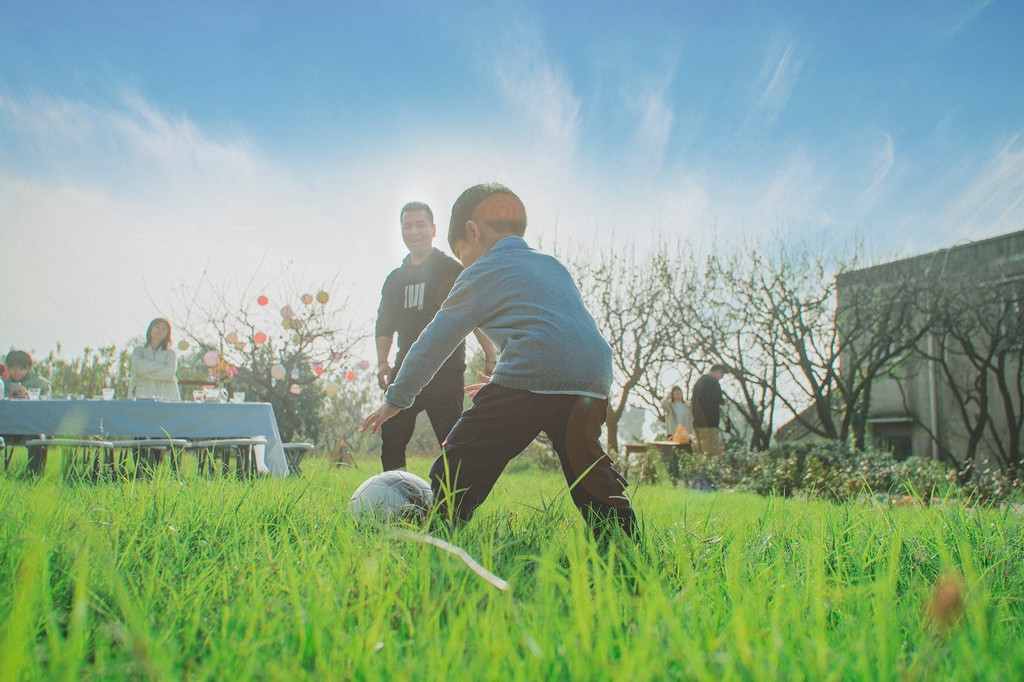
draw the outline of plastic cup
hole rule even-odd
[[[102,392],[102,399],[108,401],[114,399],[114,388],[104,388]]]
[[[236,403],[243,403],[245,400],[245,392],[236,391],[232,395],[231,402]]]
[[[194,402],[203,402],[204,398],[204,391],[201,389],[196,389],[192,391],[192,393]]]
[[[39,400],[41,395],[41,388],[28,388],[28,400]]]

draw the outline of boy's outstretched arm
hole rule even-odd
[[[360,433],[365,433],[369,430],[372,434],[376,434],[382,424],[400,412],[402,410],[385,402],[365,419],[360,429]]]
[[[476,394],[480,389],[491,381],[491,376],[489,375],[478,371],[476,377],[480,383],[472,384],[464,387],[464,391],[470,398],[475,397]]]

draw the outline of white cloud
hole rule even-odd
[[[534,33],[525,29],[511,30],[493,55],[494,72],[500,93],[512,106],[513,110],[522,112],[528,123],[533,124],[546,143],[570,152],[575,148],[579,132],[580,99],[575,93],[567,71],[548,56],[541,42]]]
[[[823,208],[822,195],[830,180],[830,173],[825,171],[812,155],[802,149],[794,149],[767,179],[767,183],[757,196],[755,219],[767,220],[762,229],[769,231],[777,229],[780,224],[792,221],[826,228],[834,218]]]
[[[975,239],[1020,230],[1024,224],[1024,134],[1019,133],[995,149],[979,170],[967,174],[967,178],[960,178],[961,184],[965,185],[964,190],[942,206],[941,213],[936,217],[941,230],[962,238]]]
[[[48,98],[3,103],[0,122],[16,153],[3,158],[0,172],[0,227],[8,259],[24,266],[6,266],[0,277],[0,295],[5,301],[5,337],[0,345],[30,346],[44,352],[59,340],[71,349],[128,340],[156,314],[164,312],[179,285],[198,282],[205,269],[218,277],[248,280],[256,268],[296,263],[303,277],[324,282],[341,273],[352,286],[367,285],[359,300],[371,298],[402,246],[397,229],[380,234],[380,225],[398,224],[377,190],[395,177],[378,164],[356,164],[346,169],[305,168],[303,176],[259,157],[247,142],[216,140],[185,117],[171,118],[135,96],[104,106]],[[352,312],[355,319],[370,317],[375,302]]]
[[[771,121],[784,109],[797,82],[802,66],[802,60],[797,57],[795,43],[791,41],[785,42],[777,38],[772,41],[762,69],[757,88],[758,95],[753,111],[759,116]]]
[[[851,203],[850,220],[855,223],[859,218],[872,210],[883,198],[892,185],[894,172],[896,165],[896,155],[893,137],[889,133],[879,131],[873,134],[871,140],[866,145],[868,156],[864,173],[869,181],[866,188],[856,196],[856,201]]]
[[[642,172],[645,167],[650,175],[650,171],[660,171],[666,148],[672,133],[675,120],[674,112],[666,97],[667,83],[660,87],[648,90],[640,94],[626,97],[627,107],[637,115],[637,126],[632,149],[633,166]]]

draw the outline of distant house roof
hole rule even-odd
[[[837,283],[840,287],[857,284],[867,281],[885,281],[888,274],[915,269],[925,276],[938,277],[945,272],[976,268],[979,263],[1011,273],[1024,274],[1024,230],[956,245],[944,249],[837,274]]]

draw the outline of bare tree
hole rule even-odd
[[[618,424],[627,407],[642,400],[637,394],[639,388],[649,394],[659,382],[666,363],[674,357],[670,326],[665,322],[669,311],[668,298],[672,294],[663,277],[665,271],[663,250],[641,260],[632,246],[624,250],[611,249],[598,255],[587,249],[580,250],[570,264],[575,273],[584,299],[612,350],[614,377],[613,393],[610,397],[607,421],[607,445],[610,452],[618,451]]]
[[[957,462],[966,477],[975,467],[982,443],[989,443],[988,456],[1006,472],[1019,472],[1022,466],[1021,441],[1024,424],[1024,283],[1019,279],[1009,279],[995,267],[983,265],[966,275],[952,275],[945,273],[933,278],[932,287],[936,321],[932,338],[918,346],[918,355],[934,365],[942,376],[942,388],[951,395],[955,413],[967,435],[963,458]]]
[[[353,352],[356,346],[366,336],[341,323],[347,300],[333,300],[329,291],[335,284],[314,288],[300,287],[286,271],[281,276],[258,287],[252,281],[242,287],[214,282],[207,275],[194,287],[182,286],[180,294],[181,311],[176,311],[180,334],[202,362],[193,361],[192,365],[212,383],[230,383],[234,389],[246,391],[247,399],[273,403],[283,438],[301,437],[315,439],[322,425],[325,392],[337,393],[338,380],[345,381],[349,372],[361,371]]]
[[[838,333],[840,366],[833,393],[839,397],[842,410],[838,433],[840,439],[852,439],[859,448],[864,445],[872,388],[879,379],[889,375],[891,367],[901,358],[918,348],[934,322],[934,312],[927,286],[918,273],[900,269],[887,269],[883,276],[875,267],[838,274],[838,308],[836,314],[836,326]]]

